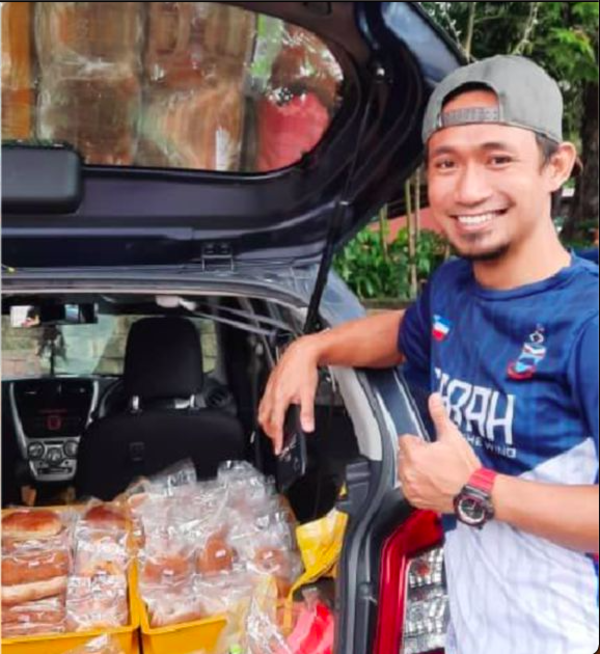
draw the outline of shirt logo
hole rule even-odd
[[[452,328],[452,322],[438,315],[434,315],[434,319],[433,332],[433,336],[436,341],[441,342],[445,341],[449,335]]]
[[[545,358],[547,354],[545,331],[544,326],[538,326],[535,332],[529,336],[528,340],[524,345],[521,353],[517,361],[511,362],[508,368],[508,375],[512,380],[519,381],[524,381],[532,379],[535,375],[540,364]]]

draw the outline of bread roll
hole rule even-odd
[[[67,631],[72,632],[79,632],[95,630],[120,628],[127,625],[129,618],[129,613],[127,589],[127,580],[125,576],[101,576],[93,578],[70,577],[67,594]]]
[[[278,594],[280,598],[284,598],[288,596],[292,587],[292,578],[293,574],[291,557],[290,553],[283,550],[267,547],[258,550],[255,555],[252,567],[261,574],[265,574],[273,576],[277,584]]]
[[[180,601],[169,601],[167,598],[154,604],[150,612],[150,623],[151,627],[156,629],[198,621],[202,620],[206,617],[199,602],[185,603]]]
[[[145,583],[157,583],[181,581],[190,578],[193,573],[193,565],[190,557],[181,554],[169,553],[162,554],[154,554],[145,558],[142,563],[141,570],[141,580]]]
[[[221,534],[215,534],[208,538],[205,546],[199,552],[197,559],[197,573],[205,575],[212,575],[224,572],[229,572],[233,569],[234,559],[234,552],[225,539]]]
[[[65,601],[63,596],[14,606],[2,606],[2,622],[3,630],[8,625],[60,625],[64,624],[65,616]]]
[[[104,504],[94,506],[87,511],[83,516],[83,520],[87,526],[91,526],[100,529],[111,529],[126,530],[127,526],[127,522],[126,518],[122,512],[114,506]]]
[[[2,604],[8,606],[20,605],[25,603],[58,596],[65,592],[67,587],[67,576],[53,578],[49,580],[10,586],[3,586],[1,592],[2,600]]]
[[[56,512],[48,510],[20,510],[9,514],[2,519],[2,536],[4,539],[23,540],[35,540],[51,538],[58,535],[63,530],[63,524],[60,517]]]
[[[70,557],[67,549],[43,549],[36,548],[29,550],[25,549],[11,553],[4,553],[2,559],[2,586],[13,586],[47,581],[57,577],[64,577],[68,575],[70,570]]]

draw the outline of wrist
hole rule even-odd
[[[495,507],[493,501],[493,493],[498,473],[489,469],[481,467],[474,471],[466,484],[454,500],[454,507],[457,518],[466,525],[480,529],[488,522],[496,517]]]
[[[326,334],[325,332],[322,333],[314,334],[303,337],[301,342],[304,354],[316,367],[328,365],[326,354],[326,342],[325,338]]]

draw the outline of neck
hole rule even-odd
[[[555,275],[571,263],[571,256],[561,243],[552,225],[550,230],[544,235],[537,235],[519,247],[511,247],[500,259],[492,261],[479,261],[474,263],[474,274],[479,284],[486,288],[498,290],[510,290],[545,280]]]

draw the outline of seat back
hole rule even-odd
[[[244,460],[247,446],[241,424],[236,418],[216,410],[197,408],[193,399],[202,392],[203,376],[200,338],[193,324],[184,318],[146,318],[134,324],[129,334],[124,365],[124,385],[129,401],[127,409],[116,415],[108,416],[91,424],[81,440],[75,483],[78,497],[94,496],[104,500],[113,499],[138,477],[153,475],[179,461],[191,459],[201,480],[214,477],[221,462],[229,460]],[[184,408],[175,408],[182,403]]]

